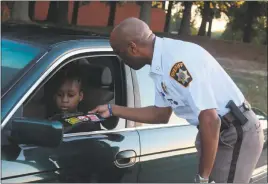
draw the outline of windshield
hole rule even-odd
[[[11,40],[3,39],[1,41],[1,91],[5,88],[6,88],[8,83],[13,79],[15,78],[17,74],[21,71],[33,60],[41,53],[41,48],[35,47],[32,45]]]

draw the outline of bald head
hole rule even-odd
[[[139,69],[145,65],[151,63],[153,55],[153,48],[155,37],[153,33],[150,29],[148,25],[144,22],[136,18],[127,18],[114,28],[111,34],[110,39],[110,43],[115,53],[118,54],[127,65],[134,69]]]
[[[122,46],[123,47],[130,42],[133,42],[137,44],[146,44],[149,40],[150,42],[150,37],[152,36],[152,32],[148,25],[146,23],[139,19],[131,17],[132,18],[128,18],[123,21],[113,29],[110,39],[111,45],[117,48]]]

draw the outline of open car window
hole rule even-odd
[[[125,85],[122,79],[123,68],[119,60],[116,56],[83,56],[76,59],[72,59],[72,61],[66,65],[61,67],[58,71],[51,76],[49,80],[40,87],[23,105],[20,109],[20,113],[21,117],[43,119],[48,119],[53,116],[53,114],[55,111],[55,104],[53,104],[53,78],[61,69],[70,64],[76,63],[79,67],[79,72],[82,75],[84,83],[83,89],[84,91],[84,97],[79,106],[79,111],[85,113],[99,105],[108,103],[122,105],[126,105],[126,102],[124,93]],[[120,129],[125,128],[126,124],[124,119],[114,118],[114,117],[109,119],[109,122],[105,122],[100,124],[100,129],[95,131],[104,130],[109,130]],[[84,128],[83,132],[88,132]],[[16,113],[16,117],[18,117],[18,113]]]

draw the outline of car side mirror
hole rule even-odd
[[[13,141],[17,144],[32,144],[37,146],[52,147],[56,147],[61,143],[63,136],[63,126],[60,122],[56,121],[43,120],[28,118],[17,118],[12,121],[11,137],[10,137],[12,141]]]

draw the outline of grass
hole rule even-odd
[[[246,99],[250,102],[251,106],[256,107],[260,109],[264,112],[267,113],[267,77],[257,75],[253,74],[248,74],[230,71],[231,70],[226,70],[240,89],[244,95]]]
[[[221,31],[214,31],[216,32],[212,32],[211,38],[214,39],[220,39],[223,32]]]

